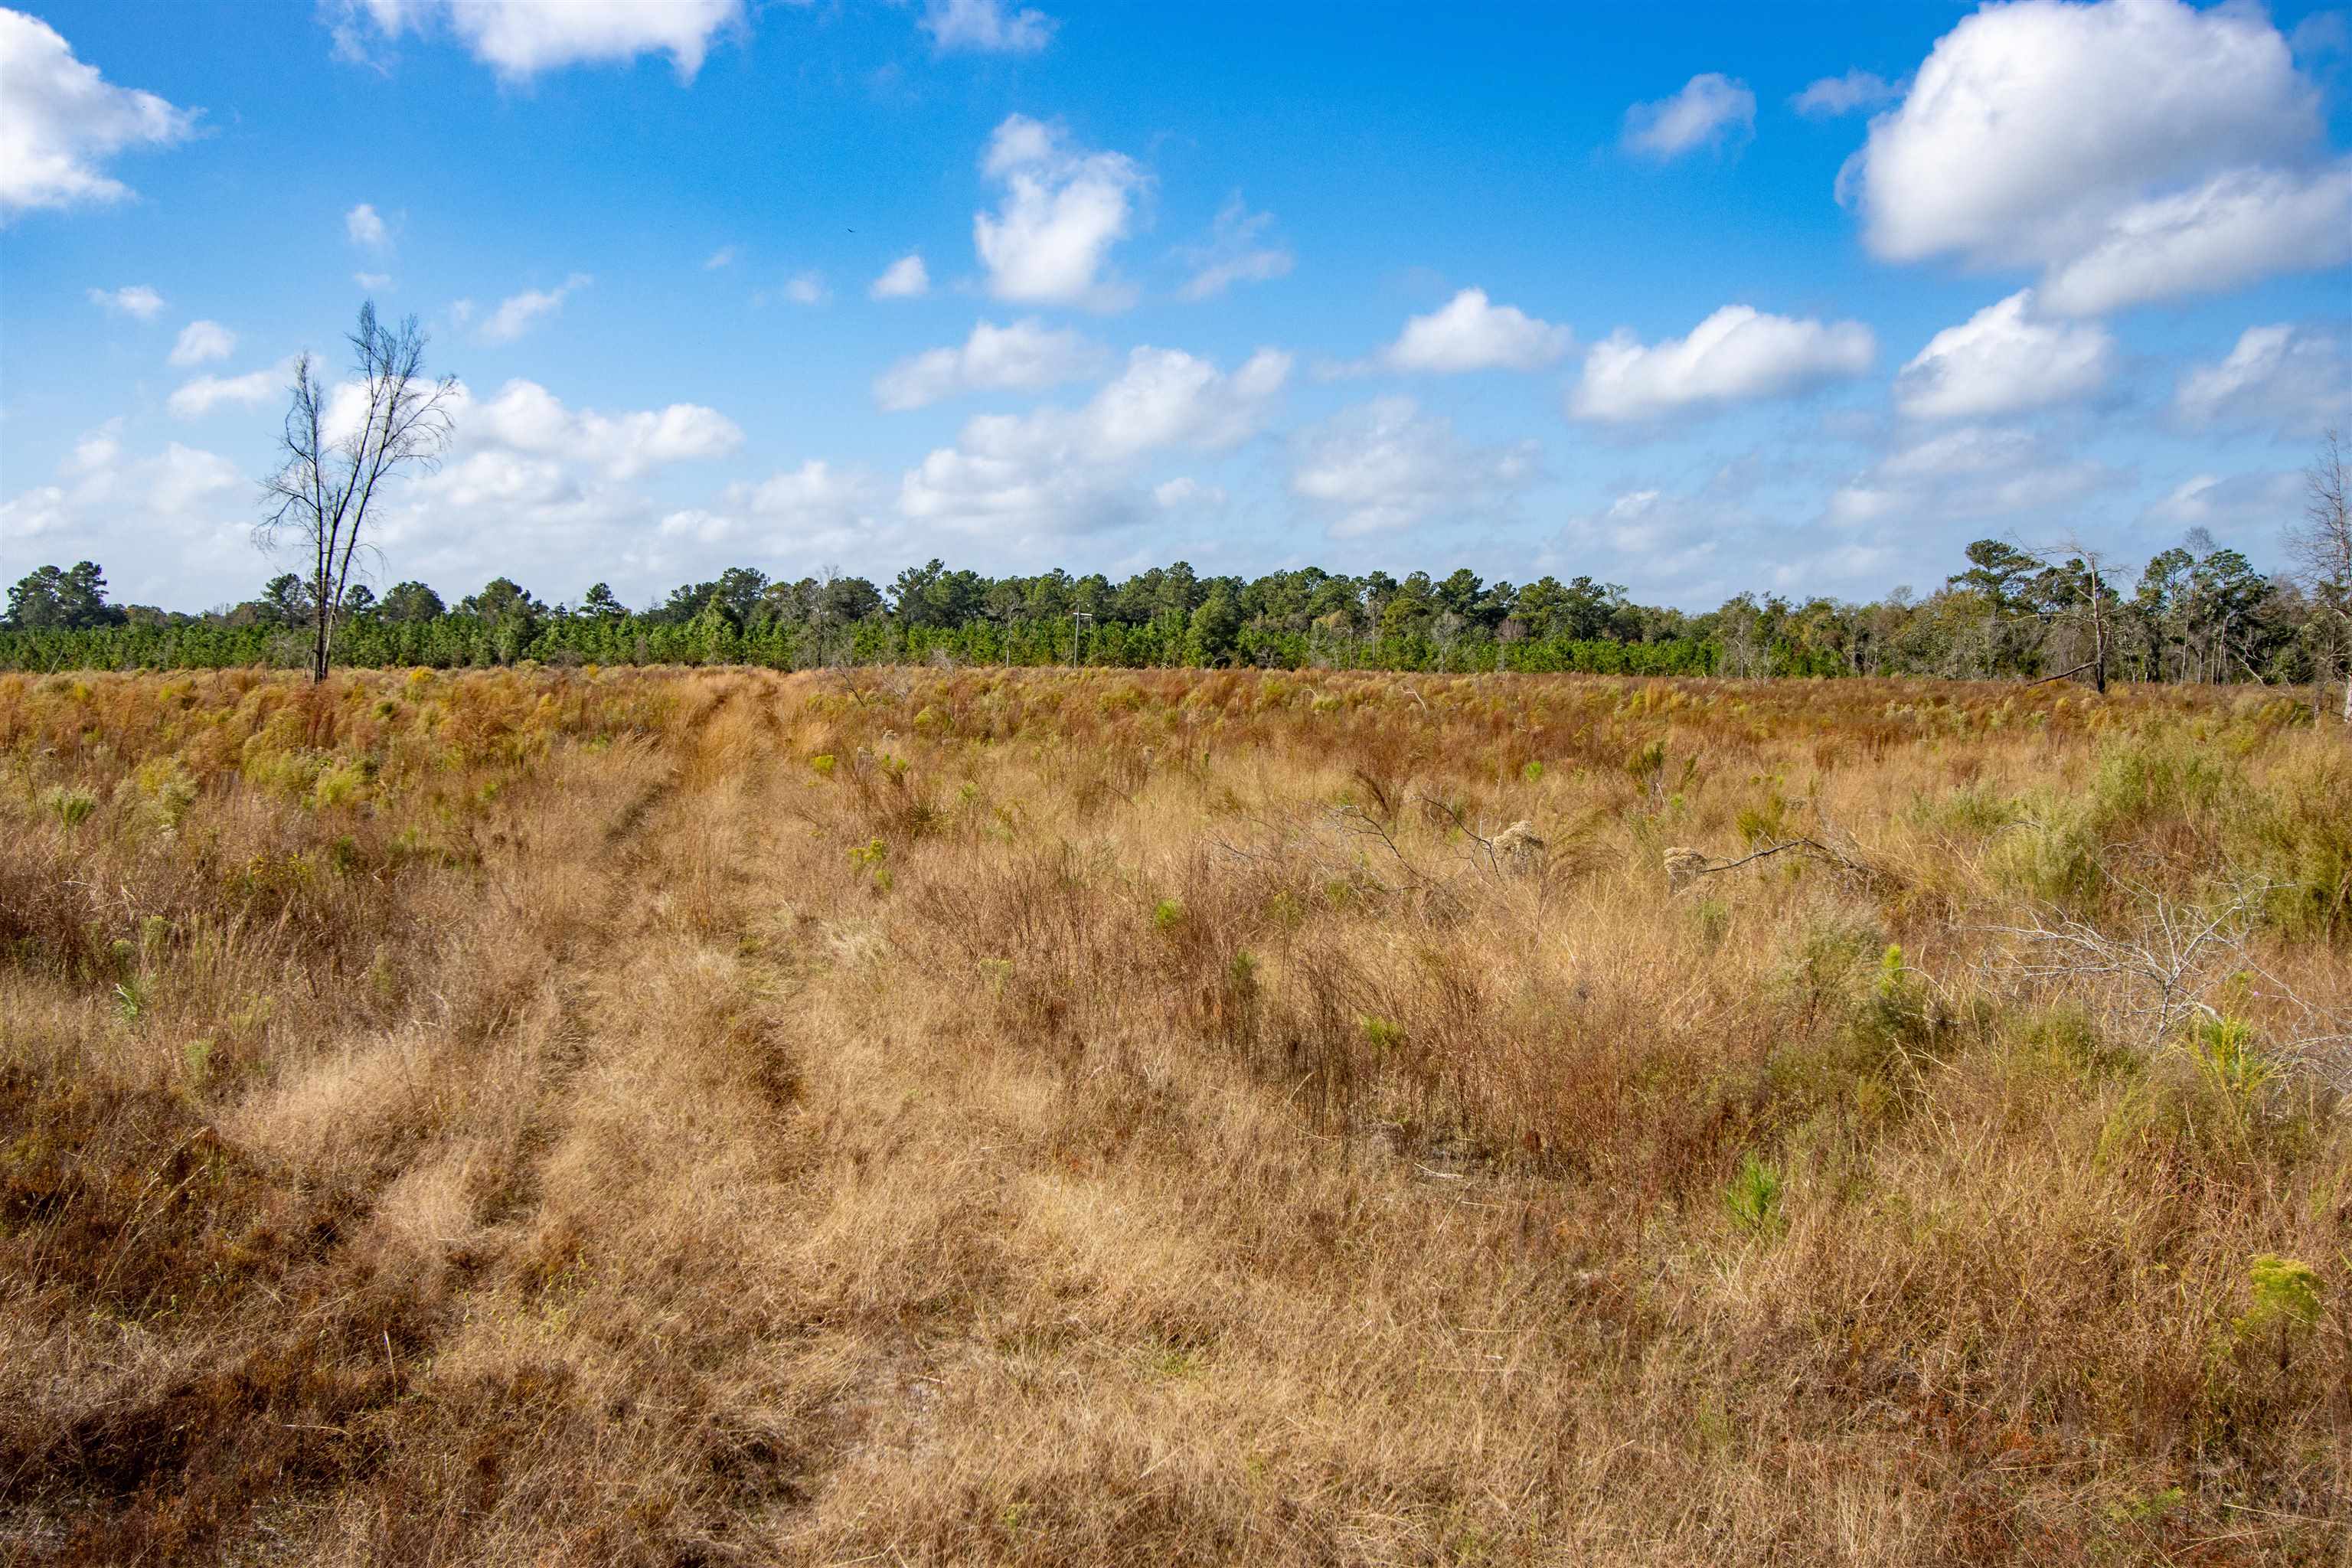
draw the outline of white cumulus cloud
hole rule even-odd
[[[2146,510],[2144,522],[2184,531],[2203,528],[2235,539],[2274,535],[2282,521],[2298,517],[2306,495],[2304,474],[2290,470],[2221,476],[2204,473],[2190,477]]]
[[[1079,408],[1045,405],[1024,416],[982,416],[967,422],[956,446],[934,450],[901,479],[898,510],[910,522],[1019,541],[1047,539],[1132,518],[1140,499],[1132,493],[1137,468],[1154,453],[1171,450],[1214,452],[1229,449],[1260,431],[1292,369],[1289,354],[1263,349],[1231,374],[1182,351],[1145,346],[1133,350],[1122,373]]]
[[[541,319],[559,311],[568,295],[592,283],[590,276],[577,273],[571,275],[563,284],[551,290],[525,290],[503,300],[480,330],[481,338],[489,342],[509,342],[520,338]]]
[[[1915,528],[1999,518],[2013,525],[2041,521],[2053,525],[2072,521],[2068,509],[2095,492],[2116,483],[2120,477],[2092,458],[2063,458],[2052,454],[2035,436],[2011,427],[1964,426],[1925,436],[1895,449],[1831,494],[1824,521],[1843,529],[1884,525]]]
[[[170,395],[166,405],[173,417],[185,421],[204,417],[224,403],[250,407],[263,405],[286,394],[293,372],[290,361],[231,378],[202,374],[182,384]]]
[[[920,298],[929,293],[929,279],[927,268],[919,253],[911,253],[889,264],[868,288],[869,298],[877,300]]]
[[[241,574],[252,561],[248,542],[254,517],[252,479],[227,458],[175,442],[143,458],[124,455],[118,420],[79,438],[58,469],[54,482],[23,490],[0,505],[0,537],[20,543],[40,539],[42,551],[58,560],[94,559],[109,564],[112,595],[124,602],[184,603],[191,583],[221,595],[245,590],[243,577],[223,575],[224,562]]]
[[[144,285],[131,285],[110,290],[93,288],[87,290],[87,296],[90,302],[112,313],[128,315],[142,321],[152,321],[166,306],[163,299],[153,288]]]
[[[1981,418],[2082,398],[2106,384],[2116,359],[2114,339],[2098,324],[2047,321],[2035,312],[2033,290],[2025,289],[1981,310],[1964,323],[1938,331],[1896,376],[1894,397],[1900,411],[1914,418]]]
[[[118,202],[132,195],[130,188],[103,171],[106,160],[130,148],[169,145],[194,134],[197,117],[154,94],[109,84],[96,68],[77,58],[68,42],[50,26],[20,11],[0,9],[0,224],[25,210]]]
[[[1756,105],[1754,94],[1745,83],[1717,72],[1696,74],[1679,91],[1664,100],[1633,105],[1625,113],[1622,140],[1628,151],[1660,159],[1670,159],[1701,147],[1718,144],[1735,131],[1752,132]]]
[[[987,272],[990,293],[1002,300],[1118,309],[1131,301],[1134,290],[1106,275],[1110,248],[1129,233],[1134,203],[1150,178],[1139,165],[1121,153],[1076,150],[1063,128],[1013,113],[995,128],[982,161],[982,174],[1005,187],[996,212],[974,215],[974,246]]]
[[[1567,353],[1573,336],[1568,328],[1538,320],[1509,305],[1493,305],[1484,289],[1465,288],[1437,310],[1411,318],[1396,341],[1381,352],[1381,360],[1391,369],[1412,372],[1458,373],[1491,369],[1534,370],[1554,362]]]
[[[186,367],[228,357],[234,351],[237,341],[236,334],[218,322],[200,319],[189,323],[182,330],[168,359],[173,366]]]
[[[1191,476],[1180,476],[1154,486],[1151,492],[1153,500],[1165,512],[1181,512],[1198,510],[1213,510],[1223,508],[1229,500],[1228,492],[1222,487],[1204,484]]]
[[[679,461],[723,457],[740,445],[743,433],[734,422],[709,406],[680,403],[660,409],[611,415],[569,407],[540,384],[516,378],[504,384],[495,396],[484,402],[463,391],[453,411],[457,453],[462,458],[491,453],[554,460],[616,480],[631,480],[654,468]]]
[[[1580,419],[1622,423],[1653,419],[1676,411],[1784,395],[1866,373],[1876,355],[1875,339],[1868,327],[1853,321],[1830,322],[1768,314],[1743,304],[1723,307],[1697,325],[1687,336],[1646,346],[1623,328],[1591,349],[1569,400],[1569,413]]]
[[[1739,505],[1717,495],[1675,493],[1654,485],[1620,492],[1603,508],[1570,517],[1560,538],[1580,573],[1600,568],[1611,578],[1624,577],[1637,583],[1673,584],[1673,592],[1717,597],[1735,588],[1752,587],[1759,561],[1753,521]]]
[[[2352,256],[2352,167],[2325,155],[2321,96],[2261,8],[2230,4],[2201,10],[2178,0],[2104,0],[2089,5],[2021,0],[1982,6],[1937,42],[1899,107],[1873,120],[1867,142],[1841,175],[1841,194],[1859,206],[1866,244],[1883,259],[1910,262],[1948,256],[1979,267],[2040,267],[2045,309],[2091,315],[2138,302],[2234,287],[2273,272],[2332,266]]]
[[[2176,387],[2174,407],[2180,419],[2190,427],[2268,427],[2285,435],[2308,436],[2352,416],[2352,350],[2333,333],[2288,324],[2247,328],[2229,354],[2217,363],[2193,364]]]
[[[1003,0],[929,0],[920,24],[931,35],[937,52],[1035,53],[1048,46],[1057,23],[1045,13],[1032,7],[1017,7]]]
[[[361,203],[349,209],[343,217],[347,238],[352,244],[369,249],[382,250],[389,245],[390,236],[387,225],[371,203]]]
[[[870,539],[877,525],[872,510],[883,492],[880,484],[868,473],[813,459],[754,483],[738,482],[728,486],[719,500],[719,510],[685,509],[664,515],[655,530],[661,538],[700,545],[749,544],[768,558],[814,551],[835,552],[861,538]]]
[[[1411,397],[1389,396],[1349,408],[1295,437],[1289,489],[1329,518],[1329,536],[1339,540],[1404,530],[1448,509],[1489,508],[1523,488],[1538,472],[1541,449],[1532,439],[1496,447],[1464,443],[1446,416],[1423,414]]]
[[[2352,160],[2313,173],[2251,168],[2225,173],[2197,187],[2131,205],[2115,215],[2105,234],[2091,247],[2050,269],[2043,290],[2053,308],[2093,315],[2143,301],[2233,289],[2276,273],[2324,269],[2352,258]]]
[[[696,76],[717,33],[742,23],[742,0],[330,0],[329,12],[338,52],[349,58],[369,61],[378,47],[412,31],[422,36],[446,26],[475,58],[506,78],[519,80],[573,64],[625,62],[647,52],[668,54],[681,81]]]
[[[795,469],[782,471],[756,484],[730,487],[729,500],[761,519],[795,527],[844,527],[856,521],[857,514],[874,503],[878,489],[874,478],[859,470],[839,468],[821,460],[808,460]]]
[[[656,578],[676,563],[677,531],[663,534],[662,521],[677,511],[639,490],[636,482],[669,467],[721,458],[740,448],[744,434],[717,409],[691,403],[616,413],[572,406],[541,384],[516,378],[487,395],[462,385],[453,405],[454,435],[441,468],[408,477],[383,504],[382,547],[400,576],[417,576],[449,589],[463,588],[502,572],[551,596],[579,591],[589,573],[615,581]],[[584,574],[570,583],[549,583],[548,571],[569,569]]]
[[[1034,317],[1000,327],[985,321],[977,323],[963,345],[934,349],[898,362],[875,380],[874,392],[880,407],[894,411],[915,409],[969,391],[1035,390],[1098,374],[1107,357],[1104,348],[1074,331],[1049,329]]]

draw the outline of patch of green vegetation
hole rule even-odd
[[[1751,1152],[1743,1155],[1737,1172],[1722,1191],[1722,1201],[1736,1227],[1748,1236],[1767,1238],[1780,1234],[1786,1223],[1782,1211],[1786,1180],[1780,1167]]]
[[[62,826],[69,830],[78,826],[91,815],[97,805],[96,795],[86,790],[54,785],[41,793],[39,799],[40,807],[46,814],[55,816]]]
[[[2252,1026],[2241,1019],[2226,1016],[2195,1020],[2182,1047],[2201,1075],[2242,1121],[2252,1117],[2266,1087],[2279,1076],[2279,1067],[2259,1049]]]

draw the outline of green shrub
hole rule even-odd
[[[322,769],[314,781],[306,803],[315,810],[352,805],[360,800],[373,778],[374,770],[365,759],[349,759]]]
[[[1657,738],[1630,752],[1624,763],[1625,772],[1639,784],[1655,788],[1665,764],[1665,742]]]
[[[2014,1031],[2019,1047],[2032,1059],[2086,1086],[2132,1075],[2142,1059],[2132,1051],[2104,1039],[2086,1011],[2075,1005],[2064,1005],[2028,1015]]]
[[[2279,1076],[2279,1068],[2257,1048],[2252,1026],[2240,1018],[2225,1016],[2198,1019],[2191,1026],[2184,1048],[2201,1074],[2242,1121],[2252,1114],[2265,1088]]]
[[[2226,795],[2242,791],[2242,776],[2235,766],[2217,757],[2213,748],[2175,730],[2117,743],[2104,751],[2091,794],[2099,832],[2107,838],[2134,836],[2159,819],[2190,820],[2209,816]]]
[[[133,772],[125,786],[154,826],[167,832],[175,828],[194,803],[199,791],[196,782],[176,757],[166,755],[142,763]]]
[[[1956,790],[1922,814],[1948,827],[1980,834],[1991,834],[2020,820],[2023,813],[2021,802],[1979,784]]]
[[[1884,947],[1884,937],[1874,925],[1860,918],[1833,915],[1810,919],[1802,927],[1780,968],[1779,984],[1785,1002],[1813,1017],[1826,1012],[1843,1016],[1865,996],[1865,976]]]
[[[2317,1272],[2305,1263],[2273,1254],[2260,1254],[2252,1260],[2249,1271],[2251,1302],[2248,1311],[2232,1325],[2242,1342],[2274,1333],[2280,1371],[2287,1369],[2294,1336],[2316,1326],[2322,1315],[2322,1284]]]
[[[1764,795],[1756,805],[1741,808],[1736,816],[1736,827],[1745,844],[1752,849],[1789,837],[1790,828],[1788,819],[1789,803],[1774,780],[1764,780]]]
[[[1889,943],[1882,953],[1877,974],[1856,1020],[1857,1030],[1874,1042],[1902,1046],[1921,1042],[1933,1031],[1934,1020],[1927,988],[1922,978],[1906,965],[1901,946]]]
[[[2305,1328],[2316,1325],[2321,1314],[2322,1287],[2318,1274],[2307,1264],[2272,1254],[2262,1254],[2254,1258],[2249,1269],[2252,1303],[2244,1321],[2256,1328],[2278,1321]]]
[[[2091,809],[2051,801],[2042,803],[2047,816],[2023,820],[1996,841],[1986,861],[1988,873],[1997,887],[2050,903],[2072,907],[2095,895],[2103,879],[2102,846]]]
[[[96,795],[86,790],[58,786],[54,786],[43,792],[39,798],[41,810],[57,817],[62,826],[68,829],[75,828],[91,814],[97,804]]]
[[[894,879],[887,864],[888,849],[885,841],[877,836],[864,845],[852,846],[848,852],[853,866],[866,872],[874,889],[878,892],[887,891],[892,887]]]
[[[2245,810],[2232,821],[2231,848],[2272,886],[2266,900],[2266,917],[2288,935],[2336,941],[2352,934],[2352,760],[2338,748],[2285,772],[2273,788],[2248,797]]]

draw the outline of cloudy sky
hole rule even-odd
[[[293,354],[335,357],[359,301],[421,319],[464,396],[448,460],[387,504],[382,574],[462,592],[501,572],[557,600],[605,578],[632,602],[738,563],[793,577],[829,565],[880,577],[934,555],[984,570],[1128,570],[1184,557],[1203,572],[1469,566],[1492,578],[1592,573],[1653,601],[1706,608],[1739,588],[1860,597],[1941,581],[1969,538],[2081,536],[2144,554],[2201,525],[2272,565],[2318,428],[2352,419],[2352,36],[2342,11],[2153,0],[1768,6],[1079,5],[1062,0],[79,0],[0,16],[0,574],[95,557],[122,599],[194,608],[247,596],[277,567],[249,542]]]

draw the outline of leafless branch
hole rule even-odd
[[[2097,661],[2094,659],[2076,666],[2070,669],[2027,683],[2023,689],[2031,689],[2041,685],[2067,679],[2086,670],[2095,668]]]
[[[2012,944],[1993,961],[2015,981],[2032,986],[2063,985],[2084,993],[2152,1051],[2193,1019],[2222,1016],[2212,998],[2232,981],[2251,986],[2251,994],[2294,1008],[2304,1026],[2274,1047],[2277,1055],[2336,1079],[2345,1064],[2330,1064],[2316,1048],[2352,1038],[2345,1020],[2329,1018],[2265,970],[2249,951],[2262,907],[2275,885],[2253,879],[2240,880],[2216,900],[2183,899],[2157,885],[2110,871],[2110,878],[2127,897],[2130,929],[2106,930],[2046,904],[2034,906],[2025,924],[1988,924],[1970,928]]]

